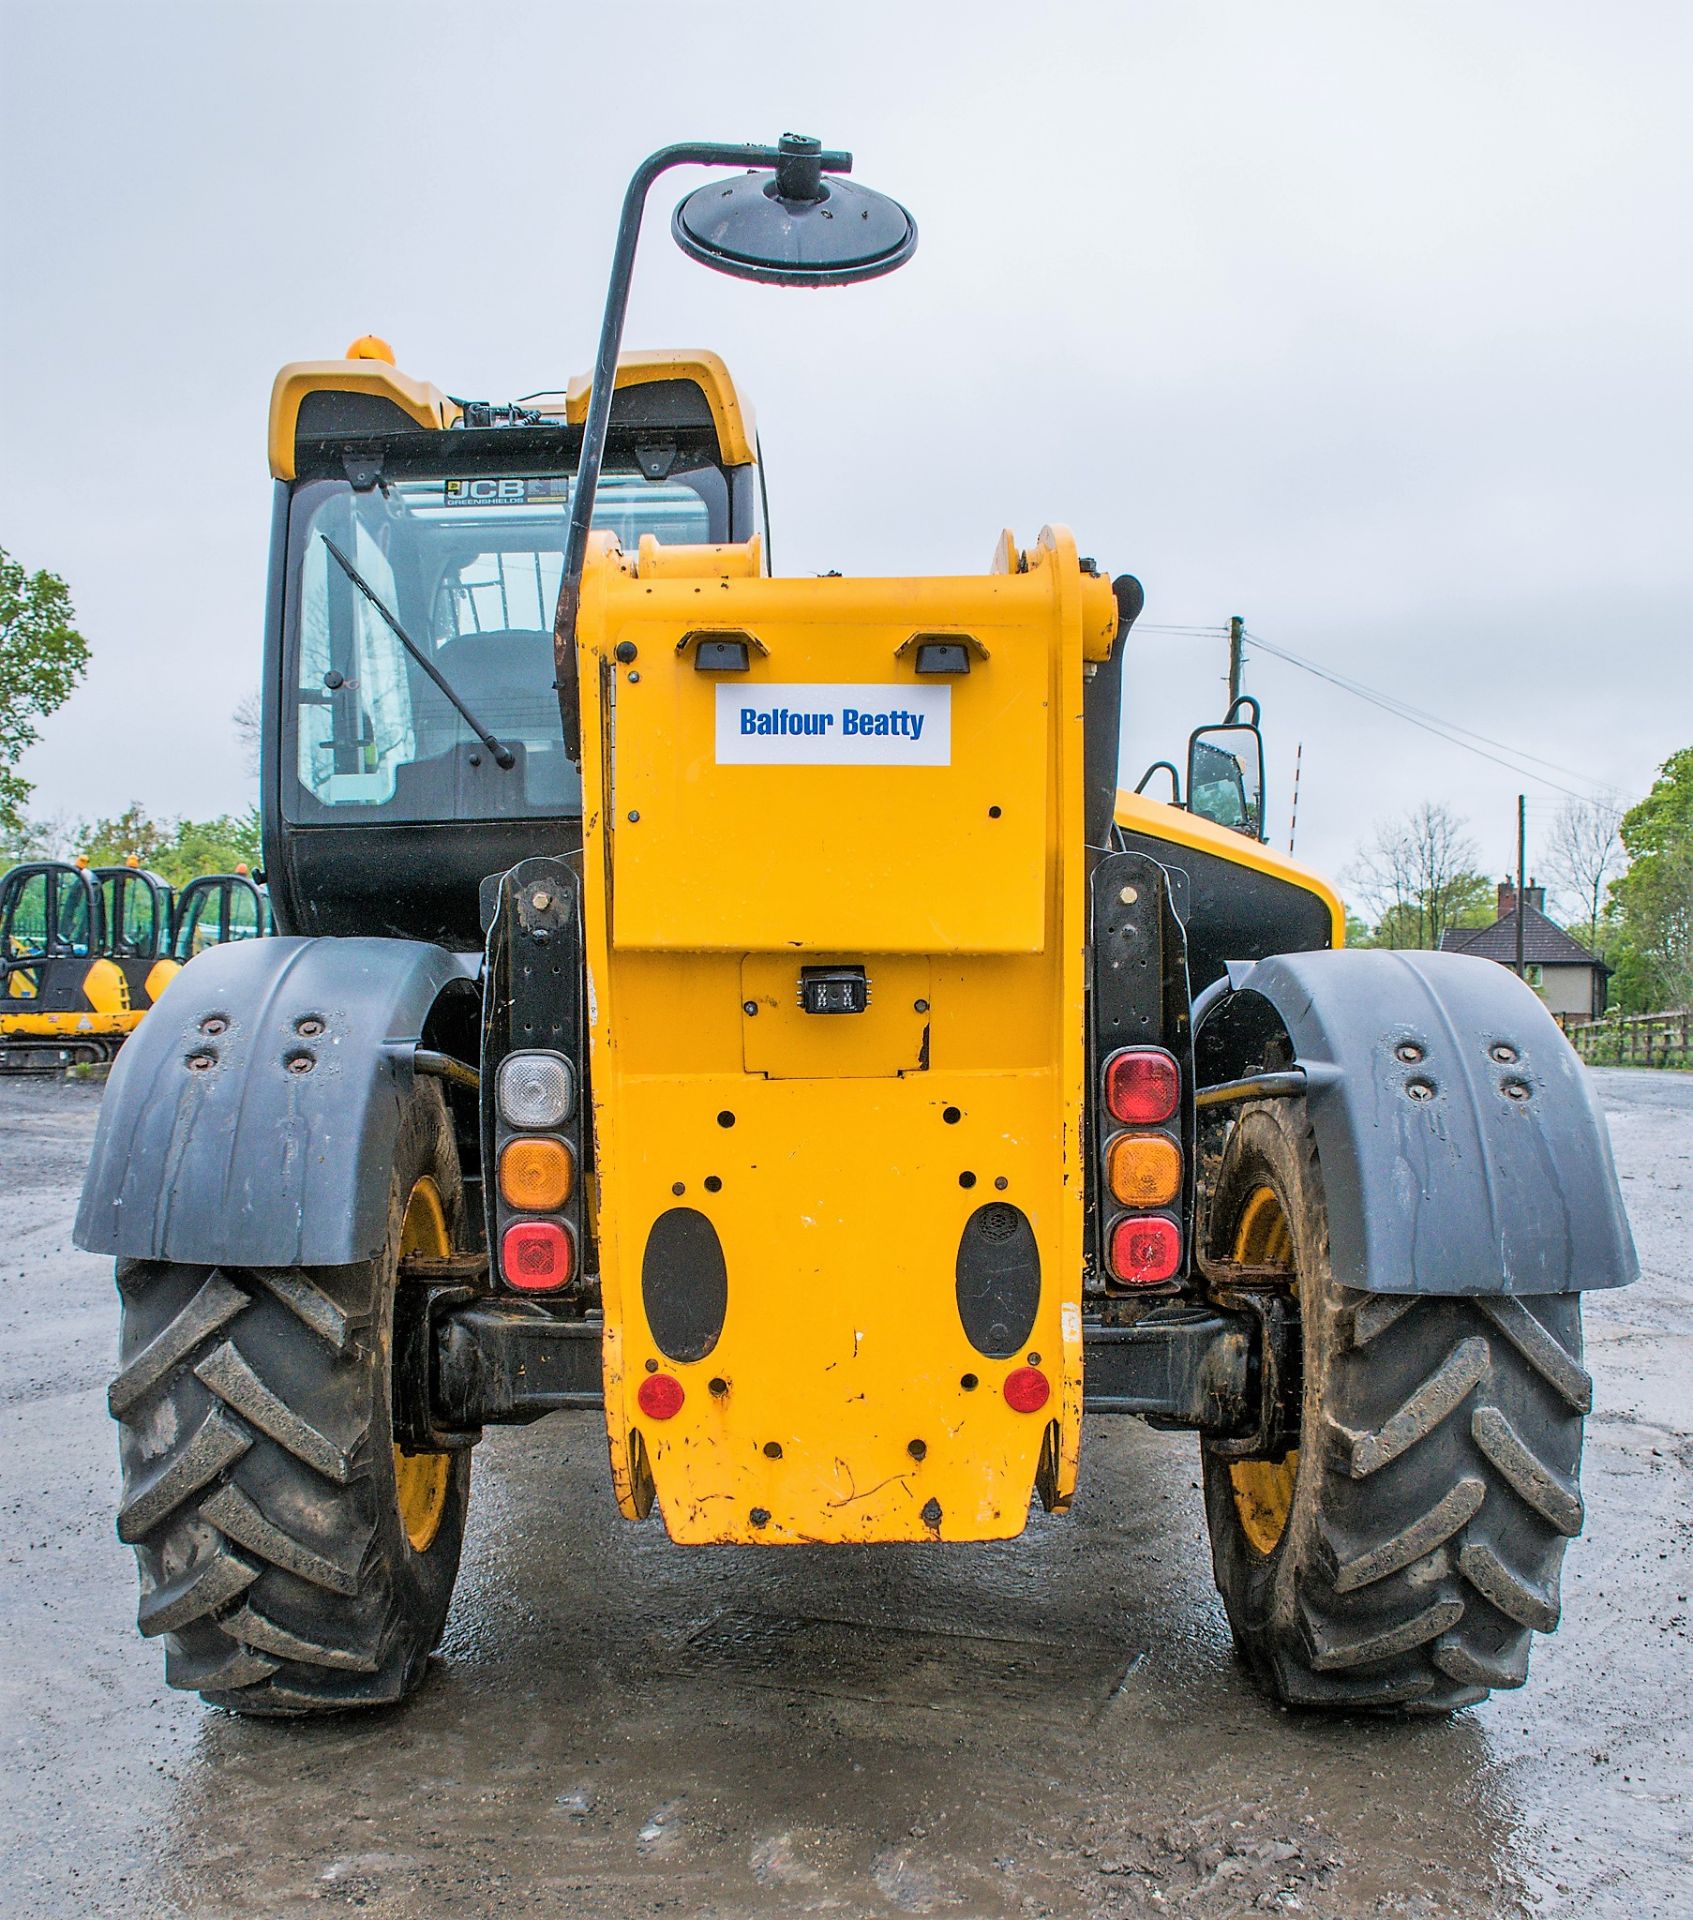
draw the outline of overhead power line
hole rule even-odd
[[[1421,729],[1488,760],[1524,778],[1531,779],[1581,802],[1591,797],[1518,763],[1529,762],[1582,781],[1597,792],[1603,785],[1586,774],[1495,739],[1417,707],[1399,697],[1374,688],[1272,642],[1250,629],[1245,639],[1266,652]]]

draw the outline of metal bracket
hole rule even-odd
[[[399,1264],[394,1305],[393,1344],[393,1429],[396,1442],[408,1453],[458,1450],[474,1445],[481,1436],[480,1426],[449,1430],[435,1424],[435,1357],[441,1316],[485,1297],[488,1266],[487,1254],[475,1253],[440,1258],[408,1254]]]
[[[441,1323],[432,1335],[435,1345],[432,1417],[466,1429],[479,1429],[483,1423],[522,1424],[554,1411],[603,1406],[601,1346],[604,1325],[598,1318],[569,1320],[556,1316],[534,1302],[482,1297],[444,1309]]]
[[[1259,1336],[1256,1342],[1258,1410],[1257,1429],[1242,1438],[1207,1439],[1207,1450],[1215,1457],[1227,1460],[1282,1459],[1297,1442],[1301,1391],[1300,1320],[1284,1293],[1242,1289],[1218,1289],[1217,1303],[1232,1311],[1250,1315],[1258,1322]]]
[[[918,672],[968,672],[970,654],[984,662],[990,658],[988,649],[972,635],[960,632],[920,631],[911,635],[895,649],[894,659],[901,660],[914,651],[918,656],[916,666]],[[925,669],[923,657],[928,648],[942,649],[962,655],[959,665],[942,667],[933,665]]]
[[[1171,1303],[1124,1327],[1084,1322],[1084,1410],[1091,1413],[1136,1414],[1159,1426],[1199,1430],[1206,1435],[1239,1435],[1253,1419],[1252,1391],[1257,1375],[1254,1319],[1246,1313]]]
[[[705,674],[712,672],[747,672],[753,652],[768,657],[770,650],[756,634],[750,634],[744,626],[691,626],[676,643],[676,651],[682,656],[691,646],[698,650],[692,662]]]

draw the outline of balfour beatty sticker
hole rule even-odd
[[[822,684],[763,684],[748,687],[720,681],[716,687],[716,759],[719,764],[950,766],[950,686]]]

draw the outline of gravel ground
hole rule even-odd
[[[1256,1694],[1236,1663],[1209,1576],[1194,1444],[1123,1420],[1089,1426],[1077,1507],[1001,1547],[688,1551],[615,1516],[596,1415],[493,1434],[479,1451],[464,1568],[441,1660],[409,1706],[369,1718],[303,1725],[247,1723],[165,1689],[159,1652],[134,1633],[134,1573],[111,1528],[119,1479],[103,1397],[115,1350],[116,1304],[106,1263],[74,1252],[68,1236],[100,1093],[96,1086],[0,1083],[0,1281],[14,1334],[0,1363],[0,1736],[6,1913],[291,1916],[345,1907],[392,1915],[1135,1915],[1664,1916],[1693,1914],[1693,1664],[1688,1657],[1693,1551],[1693,1076],[1597,1072],[1646,1271],[1637,1288],[1590,1297],[1586,1334],[1598,1393],[1586,1460],[1587,1532],[1567,1560],[1563,1630],[1538,1650],[1529,1686],[1444,1722],[1325,1721],[1283,1714]]]

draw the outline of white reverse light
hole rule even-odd
[[[515,1052],[501,1064],[497,1079],[497,1107],[507,1125],[517,1128],[556,1128],[570,1116],[575,1101],[575,1076],[570,1062],[557,1052]]]

